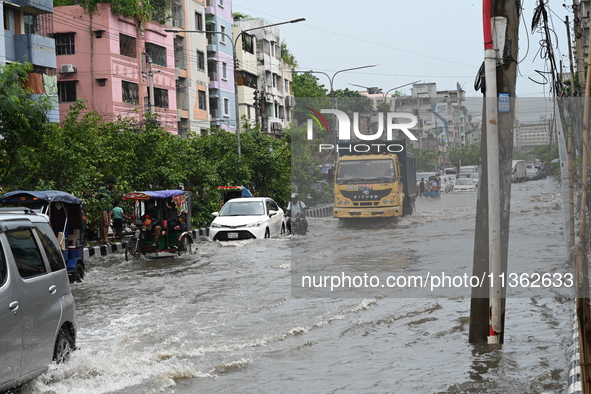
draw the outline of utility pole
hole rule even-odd
[[[518,41],[520,2],[516,0],[508,0],[501,2],[483,0],[483,17],[485,36],[485,50],[486,86],[486,95],[483,114],[483,125],[492,126],[481,136],[481,156],[480,165],[482,169],[479,185],[476,218],[473,269],[473,275],[493,275],[493,282],[484,284],[483,289],[490,289],[487,295],[480,289],[472,288],[469,339],[471,343],[503,344],[504,337],[505,301],[506,293],[505,288],[500,287],[499,275],[507,271],[510,206],[511,166],[513,151],[513,137],[515,84],[518,56]]]
[[[588,251],[587,212],[588,162],[589,148],[588,150],[591,111],[591,70],[588,70],[585,91],[583,123],[583,132],[581,175],[581,181],[582,185],[581,190],[579,242],[575,259],[576,297],[576,310],[578,322],[582,393],[591,393],[591,316],[589,308],[589,284],[588,259],[587,255]],[[591,62],[591,49],[589,55],[588,62]]]
[[[579,85],[579,92],[578,96],[582,96],[583,90],[585,87],[585,70],[584,57],[585,57],[583,45],[583,32],[582,27],[581,6],[579,0],[573,0],[574,26],[576,57],[576,63]]]
[[[152,58],[150,54],[146,52],[146,57],[148,65],[149,87],[149,112],[154,115],[155,110],[155,106],[154,87],[152,62]]]

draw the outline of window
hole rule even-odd
[[[226,31],[226,27],[222,25],[221,27],[220,25],[221,31],[220,38],[220,42],[224,44],[226,43],[226,35],[225,37]]]
[[[138,84],[125,81],[122,81],[122,101],[126,103],[135,104],[139,104],[139,93]]]
[[[275,42],[270,42],[270,54],[273,58],[275,55]]]
[[[246,33],[243,33],[242,38],[242,47],[243,51],[253,54],[254,54],[254,46],[255,42],[254,40],[254,36],[250,35]]]
[[[206,96],[205,91],[199,90],[198,93],[198,105],[200,110],[206,110]]]
[[[289,82],[288,80],[284,80],[285,88],[285,92],[287,95],[290,91],[289,86]]]
[[[49,225],[50,224],[42,223],[37,225],[35,229],[43,247],[49,261],[50,267],[52,272],[58,271],[66,268],[62,253],[60,251],[55,241],[53,241],[53,231]]]
[[[129,57],[136,58],[136,38],[122,34],[119,34],[120,50],[121,55]]]
[[[19,228],[5,232],[19,273],[23,278],[27,278],[41,275],[46,273],[47,270],[39,249],[37,245],[31,228],[19,227]]]
[[[74,39],[75,33],[65,33],[63,34],[55,34],[54,39],[55,37],[55,43],[56,55],[68,55],[75,54],[75,48]]]
[[[209,80],[216,81],[217,79],[217,62],[214,60],[208,60],[207,65],[208,63],[208,77],[211,79]]]
[[[210,114],[215,120],[215,118],[219,118],[218,107],[218,100],[219,99],[210,97],[209,102]]]
[[[197,50],[197,68],[200,70],[205,70],[205,56],[204,52]]]
[[[165,67],[167,66],[166,55],[166,48],[152,43],[145,43],[145,48],[146,52],[152,59],[152,63]]]
[[[223,62],[222,63],[222,79],[227,80],[227,63]]]
[[[230,100],[228,98],[224,98],[224,116],[228,116],[230,115],[229,110],[230,112],[229,108],[230,104],[229,105]]]
[[[38,15],[30,14],[25,12],[24,17],[24,30],[25,34],[37,34],[39,31],[39,20]]]
[[[223,7],[224,5],[224,0],[218,0],[218,4]]]
[[[156,88],[154,88],[154,105],[157,107],[167,109],[168,107],[168,90],[164,89]]]
[[[206,23],[206,32],[207,30],[206,36],[208,43],[208,45],[216,44],[216,37],[215,39],[216,34],[211,32],[216,32],[216,27],[214,23]]]
[[[195,26],[196,30],[203,30],[203,17],[201,13],[197,12],[195,14]]]
[[[4,284],[8,276],[7,272],[7,268],[5,256],[2,248],[0,243],[0,287]]]
[[[67,102],[75,102],[77,97],[76,92],[76,81],[59,81],[58,84],[58,94],[60,103]]]
[[[272,77],[272,87],[276,88],[277,86],[277,74],[274,74],[273,72]]]

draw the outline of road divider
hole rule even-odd
[[[115,242],[108,245],[104,245],[94,246],[85,247],[83,251],[83,256],[84,260],[94,257],[106,256],[124,250],[125,246],[125,241],[121,242]],[[209,228],[199,228],[201,229],[191,230],[194,240],[200,237],[209,237]]]

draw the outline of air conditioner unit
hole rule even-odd
[[[173,27],[178,27],[180,26],[180,22],[177,20],[173,20]]]
[[[76,67],[72,64],[64,64],[60,66],[60,73],[64,74],[67,73],[75,73],[76,71]]]

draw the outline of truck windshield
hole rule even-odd
[[[374,160],[349,160],[339,162],[337,172],[337,183],[343,183],[368,182],[394,182],[396,178],[396,173],[393,160],[391,159],[378,159]]]

